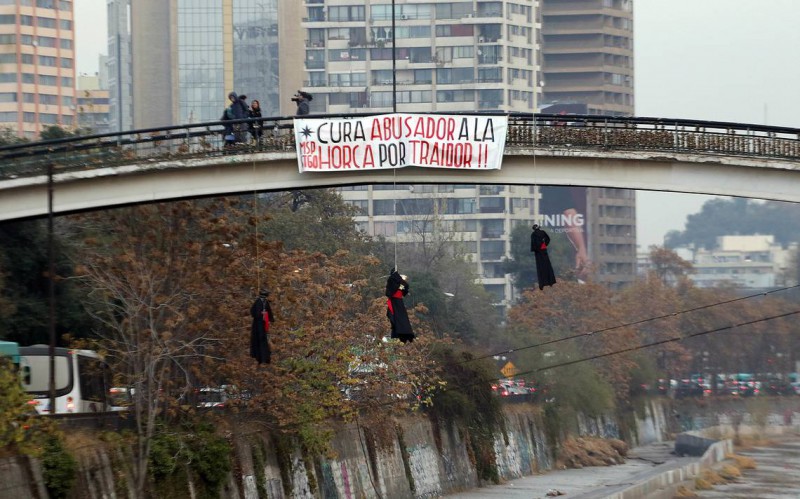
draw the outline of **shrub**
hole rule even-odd
[[[66,450],[61,439],[55,436],[51,436],[45,443],[44,450],[41,460],[44,482],[50,497],[55,499],[67,497],[77,477],[77,462]]]

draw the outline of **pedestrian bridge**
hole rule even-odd
[[[61,214],[133,204],[269,191],[364,184],[453,184],[574,185],[722,195],[800,202],[800,129],[729,123],[650,118],[531,114],[509,114],[509,128],[501,170],[461,170],[408,167],[395,170],[353,170],[333,172],[299,173],[291,117],[264,118],[262,141],[226,149],[221,144],[222,122],[215,122],[70,138],[0,147],[0,220],[40,217],[49,213]]]

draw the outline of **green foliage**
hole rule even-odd
[[[266,199],[257,198],[254,204],[259,210],[264,210],[271,218],[259,225],[260,235],[264,241],[280,241],[286,250],[302,249],[311,253],[318,251],[330,256],[338,251],[345,250],[361,254],[369,253],[372,244],[369,238],[359,231],[352,220],[358,211],[355,207],[343,201],[339,194],[329,189],[294,191],[272,195]]]
[[[504,268],[505,272],[512,274],[512,279],[515,286],[520,289],[533,288],[537,281],[536,266],[534,254],[530,250],[531,227],[521,224],[512,229],[511,237],[510,259],[504,260]],[[572,244],[564,233],[549,233],[552,242],[548,248],[548,255],[554,268],[558,280],[566,280],[575,273],[575,265]]]
[[[77,477],[78,466],[75,458],[70,455],[64,447],[62,440],[55,436],[51,436],[47,441],[44,448],[44,452],[41,458],[42,472],[46,488],[51,498],[57,499],[64,498],[68,496]]]
[[[543,381],[548,388],[548,396],[553,399],[556,406],[562,410],[579,412],[589,417],[594,417],[609,413],[614,407],[614,391],[612,387],[597,371],[590,362],[583,362],[545,372]],[[553,357],[557,359],[570,359],[576,357],[575,353],[567,353]],[[548,364],[553,364],[558,362],[549,361]]]
[[[265,473],[266,461],[266,449],[263,441],[259,437],[258,441],[251,445],[251,453],[253,461],[253,465],[258,497],[267,497],[266,477]]]
[[[16,132],[9,128],[5,127],[0,129],[0,146],[11,145],[19,144],[29,142],[27,139],[23,138],[17,136]]]
[[[442,347],[434,351],[433,355],[440,365],[447,388],[434,393],[429,413],[433,419],[453,422],[464,427],[469,435],[469,443],[476,468],[481,479],[497,483],[499,479],[494,448],[494,436],[505,427],[500,400],[493,393],[491,386],[496,377],[492,363],[486,360],[478,361],[468,352],[455,350],[451,347]]]
[[[760,202],[743,198],[732,198],[728,199],[713,199],[706,202],[699,213],[688,216],[685,230],[681,232],[673,231],[667,234],[666,246],[671,248],[692,244],[709,249],[716,248],[716,237],[734,234],[742,235],[763,234],[775,235],[776,242],[785,245],[798,240],[797,235],[800,231],[800,205],[793,203],[772,201]]]
[[[232,450],[230,444],[223,438],[216,434],[211,424],[186,424],[178,431],[170,431],[165,427],[160,427],[151,442],[151,450],[148,469],[157,489],[161,492],[181,487],[180,482],[186,478],[186,471],[191,472],[201,493],[205,497],[219,497],[219,491],[232,467],[230,457]]]
[[[25,345],[48,342],[48,294],[49,290],[47,244],[47,227],[43,221],[6,222],[0,226],[0,274],[5,273],[5,286],[0,288],[0,317],[5,316],[5,320],[0,321],[0,337]],[[63,278],[73,276],[73,269],[69,260],[70,251],[63,242],[63,235],[57,231],[55,237],[56,298],[58,305],[56,320],[56,330],[58,338],[67,333],[75,337],[85,336],[90,329],[88,317],[81,305],[77,286],[74,282]]]
[[[51,431],[50,421],[46,421],[35,417],[33,409],[26,403],[31,399],[23,390],[15,367],[8,358],[0,356],[0,451],[19,452],[30,455],[38,455],[42,449],[43,439],[49,438]]]

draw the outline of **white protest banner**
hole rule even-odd
[[[304,119],[294,118],[294,125],[299,171],[306,172],[389,169],[410,166],[459,169],[500,169],[506,140],[508,121],[507,116],[408,114],[402,113],[353,118]]]

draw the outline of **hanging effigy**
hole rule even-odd
[[[409,293],[410,289],[406,276],[401,275],[395,267],[391,272],[387,280],[385,293],[387,297],[387,316],[391,325],[391,338],[398,339],[404,343],[413,341],[415,337],[408,316],[403,297]]]

